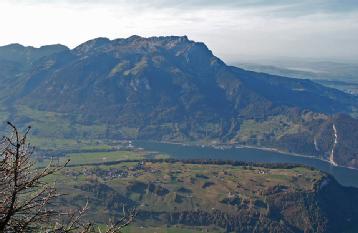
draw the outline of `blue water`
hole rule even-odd
[[[281,153],[250,148],[215,149],[211,147],[187,146],[176,144],[171,144],[155,142],[139,141],[134,143],[136,146],[141,147],[147,150],[161,152],[159,153],[168,154],[171,158],[180,159],[205,159],[228,160],[267,163],[288,163],[306,165],[328,173],[334,176],[339,183],[346,186],[351,186],[358,187],[358,170],[350,169],[342,167],[336,167],[327,162],[315,158],[295,156]]]

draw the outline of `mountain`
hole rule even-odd
[[[4,63],[4,61],[17,63],[21,68],[30,66],[31,65],[37,60],[43,57],[48,56],[55,53],[68,50],[69,49],[65,46],[59,44],[55,45],[53,45],[43,46],[39,48],[35,48],[31,46],[26,47],[19,44],[9,44],[11,45],[4,46],[0,46],[0,61]]]
[[[175,141],[196,141],[202,143],[210,143],[214,142],[272,147],[285,151],[321,157],[343,166],[358,167],[358,149],[354,143],[358,121],[351,117],[358,108],[358,97],[330,88],[325,87],[309,80],[288,78],[249,71],[227,65],[213,54],[203,43],[194,42],[185,37],[161,37],[143,38],[135,35],[126,39],[110,40],[106,38],[99,38],[88,41],[71,50],[61,46],[56,46],[51,49],[38,48],[27,53],[15,52],[13,56],[0,50],[0,57],[9,57],[2,65],[9,61],[18,63],[21,70],[12,70],[10,78],[5,75],[0,75],[2,94],[0,100],[4,119],[12,119],[21,124],[35,124],[45,132],[34,131],[41,136],[55,136],[73,138],[103,138],[120,139],[124,138]],[[20,51],[27,48],[15,46]],[[25,60],[22,54],[29,54]]]
[[[26,47],[19,44],[11,44],[9,45],[0,47],[0,86],[1,92],[0,97],[4,97],[9,96],[14,90],[21,82],[21,76],[25,73],[30,71],[35,63],[40,59],[58,52],[68,50],[68,48],[62,45],[53,45],[43,46],[39,48],[35,48],[30,46]]]
[[[98,105],[105,102],[107,106],[102,106],[102,111],[106,108],[113,108],[119,110],[119,103],[125,103],[127,97],[131,96],[135,99],[142,99],[140,104],[158,107],[158,101],[162,104],[170,103],[189,109],[194,104],[198,104],[212,111],[231,115],[240,112],[259,100],[266,103],[263,112],[254,114],[269,114],[273,108],[283,105],[299,107],[315,111],[331,113],[342,111],[348,112],[355,103],[356,98],[332,89],[328,89],[307,80],[289,79],[250,72],[227,66],[219,59],[203,44],[190,41],[185,37],[143,38],[134,36],[127,39],[111,40],[101,38],[86,42],[73,50],[49,58],[37,65],[29,76],[25,87],[27,96],[38,99],[42,98],[47,99],[44,103],[36,103],[50,109],[64,108],[64,111],[74,110],[78,107],[72,103],[80,102],[85,108],[90,110],[97,109]],[[240,99],[245,91],[247,99],[253,98],[255,102]],[[62,101],[65,95],[72,108]],[[117,93],[118,90],[125,90],[123,94]],[[166,96],[166,100],[162,100],[160,95]],[[231,98],[231,107],[227,102]],[[143,98],[144,94],[150,98]],[[280,92],[276,92],[279,86]],[[49,91],[48,87],[54,88]]]

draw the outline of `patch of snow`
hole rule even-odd
[[[317,140],[318,139],[314,138],[314,141],[315,149],[318,153],[320,150],[318,146]]]
[[[334,154],[336,146],[338,143],[338,135],[337,130],[335,124],[333,124],[334,138],[334,142],[331,153],[329,159],[329,161],[332,165],[337,166],[337,164],[334,160]]]

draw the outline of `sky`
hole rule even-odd
[[[187,35],[190,39],[203,42],[218,56],[226,61],[239,61],[245,58],[309,58],[325,60],[336,60],[358,61],[358,0],[180,0],[103,0],[99,1],[91,0],[0,0],[0,45],[16,43],[38,47],[42,45],[61,43],[72,48],[90,39],[98,37],[107,37],[111,39],[128,37],[132,35],[139,35],[144,37],[172,35]]]

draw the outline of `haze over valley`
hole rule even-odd
[[[0,232],[108,232],[173,232],[178,233],[195,232],[310,233],[352,233],[358,231],[358,53],[357,46],[358,4],[352,0],[256,1],[129,1],[125,0],[85,1],[16,1],[0,1],[0,20],[9,23],[2,28],[0,55],[0,132],[4,136],[0,144]]]

